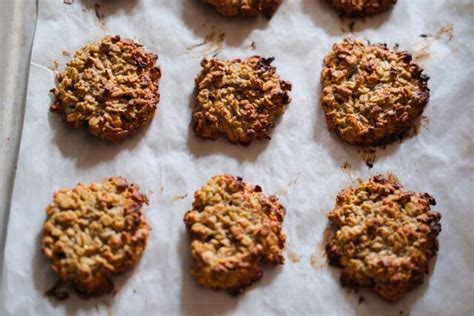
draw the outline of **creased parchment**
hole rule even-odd
[[[31,65],[24,127],[8,227],[2,285],[2,315],[59,315],[63,314],[102,315],[209,315],[213,314],[260,315],[474,315],[474,280],[473,195],[473,64],[474,2],[470,0],[400,0],[392,11],[362,20],[341,19],[323,0],[286,0],[272,19],[225,19],[196,0],[182,0],[76,1],[69,5],[60,0],[41,0]],[[334,204],[336,193],[360,176],[365,178],[381,172],[395,172],[408,190],[428,192],[437,199],[436,208],[443,214],[439,256],[433,261],[430,279],[396,304],[388,304],[367,291],[349,292],[339,285],[339,270],[327,267],[322,246],[327,222],[325,214]],[[92,182],[118,174],[138,184],[151,201],[145,213],[153,228],[144,257],[136,269],[116,282],[116,294],[83,302],[74,295],[65,302],[53,303],[43,295],[56,279],[40,252],[39,236],[45,216],[44,210],[55,190],[73,186],[78,182]],[[357,149],[344,144],[328,133],[319,102],[319,76],[323,57],[334,43],[352,30],[356,37],[411,51],[430,77],[431,98],[416,136],[377,151],[373,168],[368,168]],[[267,194],[276,193],[288,210],[284,227],[289,239],[285,266],[266,269],[263,279],[238,298],[199,287],[189,273],[190,257],[182,216],[191,205],[194,191],[212,176],[224,172],[241,176],[249,183],[260,184]],[[158,111],[150,126],[123,143],[111,145],[88,136],[85,130],[70,130],[59,116],[48,112],[51,98],[48,92],[54,85],[54,70],[60,69],[78,48],[107,34],[116,34],[137,40],[158,55],[163,74],[160,87],[161,95]],[[292,102],[273,132],[271,141],[254,142],[250,147],[235,146],[222,139],[213,142],[199,139],[190,128],[194,83],[202,56],[229,58],[246,57],[255,54],[276,58],[274,64],[283,79],[293,82]]]

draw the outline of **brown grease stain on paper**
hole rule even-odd
[[[320,270],[323,269],[328,266],[326,250],[326,245],[332,237],[334,233],[333,232],[333,227],[329,224],[328,224],[325,229],[323,233],[323,237],[321,241],[317,245],[315,250],[311,256],[310,259],[310,266],[316,270]]]
[[[420,49],[414,52],[413,55],[415,61],[422,61],[427,58],[431,56],[431,47],[433,43],[437,40],[442,40],[440,39],[446,38],[449,43],[454,37],[454,28],[452,24],[448,24],[440,28],[434,35],[428,34],[419,34],[424,40],[425,42]]]
[[[203,47],[202,51],[201,53],[205,55],[211,55],[212,58],[216,57],[224,48],[225,33],[221,33],[217,34],[214,30],[213,26],[210,33],[205,36],[203,41],[185,49],[189,52],[195,50],[196,48]]]
[[[176,201],[185,199],[188,195],[189,194],[185,194],[183,195],[179,195],[175,196],[172,200],[172,202],[176,202]]]

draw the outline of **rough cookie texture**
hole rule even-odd
[[[191,239],[191,251],[193,259],[192,274],[196,277],[198,282],[205,287],[216,289],[225,289],[232,293],[239,293],[256,281],[260,279],[263,273],[261,267],[261,263],[284,264],[283,250],[286,237],[282,230],[282,225],[286,211],[275,196],[266,197],[259,186],[250,186],[240,178],[229,175],[214,176],[207,184],[196,192],[192,210],[188,211],[183,218]]]
[[[148,202],[146,196],[139,193],[139,188],[120,177],[105,179],[102,183],[80,184],[72,189],[62,189],[53,194],[53,202],[47,207],[46,212],[48,217],[43,226],[42,245],[42,251],[51,261],[51,269],[58,274],[61,280],[72,284],[77,292],[85,297],[96,296],[108,293],[113,289],[112,277],[132,269],[138,262],[146,246],[150,229],[141,210],[143,204]]]
[[[205,59],[201,61],[202,70],[196,79],[197,92],[196,103],[196,108],[193,115],[194,128],[197,134],[205,138],[216,139],[220,133],[226,135],[231,142],[246,145],[250,144],[254,139],[269,139],[268,131],[275,126],[275,120],[284,114],[286,106],[292,101],[289,95],[291,88],[291,83],[281,80],[275,68],[271,66],[273,58],[263,58],[256,55],[243,61],[239,59],[224,61],[216,59]]]
[[[420,116],[429,99],[428,78],[417,64],[413,63],[411,55],[403,51],[391,51],[384,44],[366,45],[349,36],[342,43],[334,44],[332,50],[324,59],[324,65],[321,75],[322,92],[321,97],[321,104],[325,113],[329,131],[334,132],[347,143],[355,145],[383,145],[404,137]]]
[[[331,264],[342,268],[341,281],[342,286],[357,287],[368,287],[379,293],[386,301],[396,302],[408,291],[422,283],[425,275],[428,274],[428,265],[429,259],[435,256],[438,250],[437,236],[441,230],[440,221],[441,217],[440,213],[431,210],[430,205],[435,205],[435,200],[426,193],[405,192],[394,175],[385,176],[380,175],[371,178],[366,182],[359,180],[359,185],[342,191],[338,194],[335,207],[328,214],[329,221],[337,230],[334,236],[326,246],[328,257]]]
[[[64,71],[57,74],[57,82],[56,87],[50,91],[54,94],[54,102],[49,109],[53,112],[61,114],[69,125],[73,127],[87,126],[90,133],[107,141],[117,142],[133,134],[142,126],[148,123],[153,117],[160,98],[158,81],[161,76],[160,68],[156,66],[157,55],[145,51],[142,46],[127,39],[123,39],[118,36],[106,36],[102,40],[85,46],[77,52]]]
[[[201,0],[204,2],[215,6],[218,12],[225,16],[234,16],[238,15],[249,16],[255,16],[261,14],[268,18],[271,18],[281,3],[281,0]]]
[[[331,5],[339,11],[344,14],[350,16],[365,16],[379,13],[384,11],[390,8],[391,6],[396,4],[397,0],[328,0]]]

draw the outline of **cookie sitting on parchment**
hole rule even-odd
[[[408,52],[389,50],[385,44],[365,44],[352,37],[347,37],[340,43],[334,44],[331,51],[325,56],[321,77],[322,90],[320,99],[325,115],[329,131],[336,133],[342,140],[352,145],[371,146],[382,145],[393,142],[404,137],[415,124],[429,100],[428,76],[423,73],[423,69],[412,61],[412,57]]]
[[[285,209],[275,196],[266,197],[259,186],[251,186],[238,177],[227,175],[219,175],[209,180],[207,184],[195,192],[195,198],[192,209],[185,214],[184,221],[191,239],[191,252],[193,260],[192,273],[201,285],[209,288],[226,290],[234,294],[239,293],[262,277],[263,273],[261,265],[265,263],[276,264],[283,264],[284,260],[283,253],[286,237],[282,230],[282,226],[285,215]]]
[[[139,44],[127,39],[123,39],[119,36],[107,36],[97,42],[89,44],[80,49],[67,64],[65,70],[56,75],[57,82],[56,87],[50,91],[54,94],[54,101],[50,108],[51,111],[60,114],[69,125],[77,128],[83,126],[87,127],[90,134],[111,142],[118,142],[137,132],[138,129],[152,120],[160,98],[159,90],[160,68],[156,65],[157,55],[148,52]]]
[[[202,70],[195,80],[197,93],[196,104],[192,117],[195,132],[205,138],[216,139],[219,134],[223,134],[233,143],[248,145],[255,139],[269,139],[268,133],[275,125],[276,119],[283,115],[291,99],[289,93],[291,89],[291,84],[280,79],[275,67],[271,66],[273,58],[263,58],[259,56],[254,56],[244,60],[236,59],[232,60],[206,59],[201,61]]]
[[[271,18],[277,9],[281,5],[282,0],[201,0],[205,3],[212,5],[216,8],[219,13],[225,16],[234,16],[238,15],[249,16],[256,16],[261,14],[267,18]]]
[[[98,183],[88,184],[78,184],[75,188],[60,190],[54,193],[53,202],[46,208],[47,218],[43,226],[42,241],[42,253],[51,260],[51,268],[59,277],[62,283],[70,284],[82,297],[91,297],[109,293],[113,290],[112,278],[133,269],[139,261],[146,247],[150,228],[142,212],[142,205],[148,203],[146,196],[141,194],[138,187],[121,177],[113,177]],[[64,292],[54,289],[49,293],[60,298],[65,298]]]
[[[344,14],[350,16],[354,16],[359,17],[371,15],[375,14],[380,13],[387,10],[396,4],[397,0],[327,0],[335,9]]]
[[[373,290],[389,302],[395,302],[399,300],[409,291],[422,283],[429,270],[429,260],[436,255],[438,248],[437,236],[441,230],[440,220],[441,213],[431,210],[431,205],[435,205],[435,201],[429,194],[405,191],[394,175],[377,175],[366,181],[359,180],[359,185],[342,190],[337,196],[335,207],[328,214],[328,219],[336,231],[334,235],[326,246],[329,263],[342,269],[340,280],[342,285],[355,288],[362,287],[367,287]]]

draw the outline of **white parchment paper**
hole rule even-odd
[[[474,1],[470,0],[401,0],[391,12],[354,22],[353,31],[360,38],[399,46],[415,54],[430,77],[431,99],[418,135],[378,152],[374,168],[368,169],[356,148],[344,144],[328,133],[319,103],[319,76],[323,58],[334,42],[341,41],[353,20],[340,18],[323,0],[286,0],[272,19],[225,19],[195,0],[154,0],[100,1],[100,8],[94,8],[95,1],[77,0],[71,5],[65,5],[62,0],[41,0],[30,74],[24,128],[9,221],[2,284],[2,315],[108,314],[119,315],[201,315],[222,314],[245,315],[404,315],[473,315],[474,311],[473,164],[473,32]],[[388,304],[367,291],[352,293],[339,286],[339,271],[326,266],[321,245],[326,221],[325,212],[333,206],[337,192],[358,177],[367,177],[383,172],[395,172],[407,189],[431,193],[438,202],[436,207],[443,215],[439,254],[432,264],[431,275],[422,286],[413,291],[397,304]],[[144,257],[136,269],[116,282],[117,294],[83,302],[75,296],[62,303],[51,302],[43,295],[56,279],[40,252],[39,236],[45,216],[44,210],[55,190],[74,186],[79,182],[94,182],[113,175],[121,175],[138,184],[151,201],[145,213],[153,228]],[[182,216],[192,203],[193,192],[212,176],[224,172],[241,176],[250,183],[261,185],[267,194],[276,193],[288,209],[284,227],[288,236],[287,259],[284,266],[266,269],[263,279],[238,298],[201,288],[189,274],[190,256]],[[112,145],[88,136],[85,130],[70,130],[58,115],[48,113],[51,98],[48,92],[54,85],[54,60],[62,68],[74,50],[107,34],[117,34],[137,40],[158,55],[163,74],[160,87],[161,100],[157,114],[149,127],[123,143]],[[276,58],[274,64],[283,78],[293,83],[292,102],[273,132],[271,141],[255,142],[249,147],[234,146],[222,139],[214,142],[198,139],[189,126],[193,101],[194,77],[200,69],[200,59],[217,53],[220,58],[245,57],[256,54]]]

